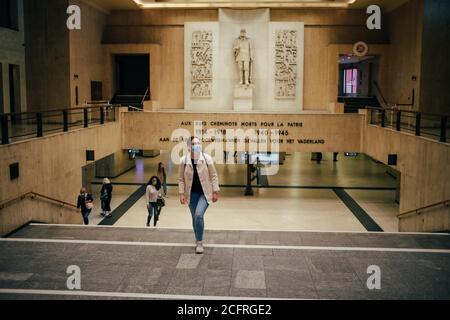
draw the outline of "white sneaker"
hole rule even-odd
[[[196,250],[196,254],[203,254],[204,252],[203,243],[200,241],[197,242]]]

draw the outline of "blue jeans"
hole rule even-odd
[[[157,203],[154,203],[150,202],[147,208],[148,210],[147,226],[148,225],[150,225],[151,219],[154,214],[154,226],[156,226],[158,218],[158,208]]]
[[[91,211],[91,209],[85,209],[87,210],[82,211],[82,215],[83,219],[85,225],[89,225],[89,218]]]
[[[192,193],[190,199],[189,209],[190,209],[193,221],[193,227],[196,239],[196,241],[203,241],[204,225],[204,217],[205,213],[209,206],[206,197],[202,194]]]
[[[163,187],[164,195],[167,195],[167,180],[165,175],[163,178]]]

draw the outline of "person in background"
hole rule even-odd
[[[164,195],[164,197],[167,197],[167,180],[165,168],[163,163],[161,161],[158,165],[157,175],[159,179],[162,183]]]
[[[261,170],[264,166],[261,162],[259,157],[257,157],[256,164],[256,170],[257,184],[258,186],[262,185],[260,184],[261,180]]]
[[[333,162],[337,162],[338,161],[338,157],[339,153],[338,152],[334,152],[333,155]]]
[[[192,217],[194,234],[197,242],[195,252],[202,255],[204,251],[203,245],[204,223],[204,216],[210,204],[218,201],[220,192],[218,175],[214,165],[214,162],[211,156],[202,152],[201,143],[200,139],[192,136],[188,143],[189,153],[181,158],[178,177],[180,200],[181,204],[188,204]]]
[[[86,188],[82,188],[78,197],[77,202],[77,208],[81,209],[81,212],[83,219],[85,225],[89,225],[89,216],[93,208],[93,202],[94,200],[91,194],[87,193]]]
[[[149,181],[147,185],[146,192],[146,199],[148,212],[147,223],[147,227],[150,227],[151,219],[154,215],[154,226],[156,227],[158,220],[159,211],[157,202],[159,197],[161,196],[161,182],[157,176],[153,176]]]
[[[105,216],[109,218],[112,217],[111,208],[110,206],[112,197],[112,193],[113,187],[110,180],[106,177],[103,181],[103,185],[100,194],[102,212],[101,214],[104,218]]]
[[[323,156],[324,155],[320,152],[318,153],[317,154],[317,160],[316,158],[317,164],[320,164],[322,160]]]

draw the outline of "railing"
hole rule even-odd
[[[435,203],[431,205],[426,206],[416,209],[405,212],[398,215],[399,218],[408,215],[415,213],[417,214],[421,212],[422,211],[437,207],[441,206],[445,206],[450,207],[450,200],[445,200],[447,201],[443,201]]]
[[[12,142],[38,137],[43,137],[46,133],[67,132],[72,128],[87,128],[93,124],[102,124],[115,121],[115,117],[114,106],[109,104],[93,106],[89,105],[82,108],[64,109],[36,112],[13,113],[5,114],[0,114],[1,138],[1,144],[6,145]]]
[[[145,93],[142,99],[142,101],[141,102],[143,106],[146,99],[149,92],[149,88],[147,88]]]
[[[131,106],[128,106],[128,111],[137,112],[144,112],[144,109],[139,108]]]
[[[377,93],[377,97],[381,104],[384,108],[388,108],[389,106],[389,105],[382,92],[380,88],[378,83],[375,81],[373,81],[373,84],[375,88]]]
[[[404,103],[397,103],[391,104],[388,102],[383,94],[377,81],[373,81],[373,85],[375,88],[377,93],[376,95],[382,106],[382,107],[387,108],[397,106],[411,106],[411,107],[415,105],[415,96],[416,96],[414,87],[412,89],[411,98],[411,102],[406,104]]]
[[[18,201],[20,201],[28,197],[32,198],[32,199],[36,198],[40,198],[54,203],[59,205],[73,208],[73,209],[77,209],[78,208],[74,205],[57,199],[47,196],[34,192],[31,191],[23,194],[22,195],[10,200],[8,200],[0,204],[0,210],[5,208],[9,206]]]
[[[370,124],[377,125],[394,129],[397,131],[401,131],[413,133],[417,136],[421,136],[437,140],[441,142],[446,143],[450,138],[449,121],[450,115],[444,115],[412,111],[404,110],[397,108],[380,108],[366,107],[369,110]]]

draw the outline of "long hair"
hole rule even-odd
[[[154,177],[151,177],[147,184],[147,186],[152,185],[152,182],[155,178],[157,181],[157,185],[155,187],[157,191],[158,189],[158,192],[161,188],[161,183],[160,179],[156,176],[152,176]]]

